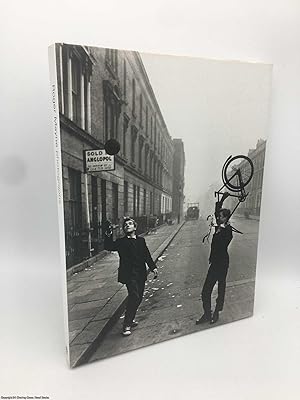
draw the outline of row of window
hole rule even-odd
[[[144,98],[142,93],[140,93],[139,98],[139,124],[141,128],[145,130],[145,136],[150,138],[150,142],[154,144],[154,149],[157,150],[158,154],[161,154],[165,160],[168,156],[168,150],[166,142],[164,140],[164,135],[161,130],[158,126],[156,117],[153,112],[149,112],[149,108],[146,103],[144,111]],[[133,116],[136,116],[136,82],[134,78],[132,80],[132,112]]]
[[[110,91],[110,94],[106,94],[104,101],[104,131],[105,135],[104,139],[105,143],[109,138],[114,138],[122,142],[123,146],[123,154],[126,159],[128,150],[126,145],[126,141],[128,134],[129,123],[130,121],[129,117],[124,112],[123,117],[122,138],[120,138],[119,131],[119,120],[121,112],[120,104],[118,99]],[[156,147],[156,140],[154,142],[154,149],[156,149],[158,154],[160,154],[162,159],[165,161],[166,165],[170,165],[171,156],[163,139],[163,135],[159,134],[158,137],[158,144]],[[139,132],[136,126],[132,124],[131,129],[131,161],[135,163],[135,142],[137,138]],[[140,135],[139,142],[140,147],[144,142],[142,135]],[[153,129],[152,118],[151,118],[151,133]],[[154,137],[156,138],[156,130],[154,130],[155,134]]]
[[[144,100],[145,96],[140,91],[139,98],[139,124],[141,128],[145,130],[146,137],[150,136],[151,143],[154,143],[154,147],[165,160],[168,156],[167,146],[163,138],[163,134],[157,124],[156,115]],[[106,49],[106,63],[111,71],[111,68],[117,76],[118,73],[118,50]],[[136,100],[137,94],[137,86],[136,79],[132,77],[131,84],[131,109],[133,117],[137,118],[137,104]],[[126,99],[128,95],[127,74],[127,63],[125,57],[123,60],[123,91],[124,99]],[[118,138],[118,132],[113,127],[111,130],[107,130],[106,140],[111,137]],[[112,126],[115,125],[113,121]],[[105,107],[109,107],[107,104]]]
[[[81,172],[73,169],[69,167],[69,193],[70,219],[67,225],[75,231],[79,231],[82,226],[82,202],[81,179]],[[152,191],[147,192],[147,190],[137,185],[133,184],[133,195],[132,212],[134,217],[147,214],[147,195],[149,195],[149,208],[150,214],[154,214],[154,200]],[[91,221],[94,226],[98,225],[99,221],[98,204],[99,206],[98,191],[98,180],[96,176],[91,176],[91,206],[92,212]],[[111,217],[114,223],[118,222],[119,194],[119,189],[118,184],[112,183]],[[102,221],[107,219],[107,206],[106,202],[107,196],[106,180],[101,179],[101,209]],[[124,215],[129,214],[129,198],[128,194],[129,190],[129,185],[127,181],[124,181]],[[171,212],[171,198],[170,198],[162,194],[162,206],[161,213]],[[143,201],[140,200],[143,195]]]
[[[83,67],[87,61],[82,59],[81,55],[74,50],[71,51],[69,46],[61,46],[59,53],[59,64],[61,87],[60,105],[62,113],[69,118],[79,126],[89,132],[91,127],[90,88],[90,78],[89,69]],[[118,127],[120,112],[120,99],[116,94],[112,93],[112,95],[105,97],[104,111],[105,125],[104,129],[105,133],[105,142],[110,138],[114,138],[118,139]],[[157,122],[154,113],[149,117],[149,108],[146,104],[146,111],[145,132],[147,137],[150,129],[150,139],[158,153],[168,162],[170,157],[165,141],[163,139],[163,135],[157,127]],[[107,57],[108,63],[115,72],[117,72],[117,50],[113,50],[107,49]],[[132,82],[132,111],[135,116],[136,109],[135,103],[136,93],[136,81],[133,77]],[[143,96],[141,92],[140,97],[140,126],[143,127]],[[126,60],[124,60],[124,64],[126,67]]]
[[[121,153],[125,159],[130,159],[131,163],[147,176],[155,182],[161,185],[163,184],[163,175],[164,173],[162,164],[158,162],[153,152],[150,148],[149,144],[145,142],[143,137],[139,133],[137,128],[133,125],[129,128],[129,118],[125,113],[123,116],[123,124],[122,141],[118,136],[118,124],[119,116],[116,105],[108,105],[105,100],[105,142],[110,138],[116,138],[121,141]],[[169,165],[169,169],[171,169],[171,165]]]
[[[133,211],[133,217],[134,217],[147,214],[147,192],[145,188],[143,190],[140,186],[133,184],[133,208],[132,213]],[[124,180],[124,213],[126,216],[129,212],[128,195],[128,182]],[[154,214],[154,209],[153,192],[149,191],[150,207],[150,214]],[[143,193],[143,202],[140,201],[142,191]]]
[[[60,93],[59,100],[61,112],[80,127],[90,133],[91,131],[91,117],[90,88],[91,69],[84,66],[90,62],[86,53],[80,54],[78,49],[72,49],[68,46],[59,46],[58,59],[58,70],[60,78]]]
[[[75,170],[71,168],[68,168],[69,197],[70,213],[70,218],[67,225],[73,229],[80,230],[82,225],[82,200],[81,179],[82,175],[80,171]],[[96,176],[91,176],[91,206],[92,212],[91,221],[92,225],[96,226],[100,223],[98,209],[99,202],[98,195],[98,180]],[[118,184],[112,182],[112,188],[111,217],[115,223],[118,218]],[[101,209],[102,221],[105,221],[107,216],[107,206],[106,202],[107,194],[107,181],[101,178]]]
[[[123,120],[122,139],[119,138],[119,120],[121,113],[121,104],[119,95],[116,88],[112,88],[104,80],[104,142],[111,138],[117,138],[121,143],[121,150],[124,157],[130,160],[133,165],[156,183],[161,185],[168,181],[168,177],[162,165],[154,155],[149,145],[140,134],[136,126],[131,126],[129,131],[129,117],[123,113]],[[70,119],[82,128],[90,132],[91,125],[90,80],[89,69],[81,67],[84,63],[81,57],[88,57],[85,53],[81,54],[67,46],[60,46],[59,57],[59,62],[61,74],[61,94],[60,99],[62,112]],[[166,163],[170,172],[172,168],[171,163],[171,155],[161,133],[157,129],[155,116],[150,116],[150,130],[151,134],[150,141],[154,136],[154,145],[161,154],[162,162]],[[118,59],[116,50],[107,49],[107,59],[110,67],[116,74],[118,70]],[[148,105],[146,108],[146,133],[148,130]],[[141,94],[140,107],[142,116],[143,98]],[[135,80],[133,80],[133,91],[135,91]]]
[[[82,261],[87,255],[87,250],[86,246],[87,240],[87,230],[83,220],[83,213],[82,172],[68,168],[68,179],[65,183],[68,194],[65,198],[66,203],[64,208],[65,214],[66,261],[68,267]],[[103,249],[102,238],[103,240],[103,223],[108,218],[115,224],[119,224],[119,185],[116,183],[111,183],[109,207],[107,203],[107,181],[91,175],[91,189],[89,198],[91,214],[90,215],[91,237],[94,254],[96,254]],[[154,208],[154,197],[153,192],[134,184],[131,186],[132,190],[132,203],[129,210],[128,197],[129,182],[124,181],[124,215],[132,215],[135,217],[146,215],[150,212],[152,215],[159,210]],[[171,199],[160,194],[159,200],[159,208],[162,204],[161,212],[171,204]],[[115,231],[118,235],[121,232]]]

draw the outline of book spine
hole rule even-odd
[[[60,120],[59,115],[59,101],[57,73],[57,68],[56,45],[53,45],[48,48],[49,70],[50,77],[51,109],[51,116],[53,129],[54,149],[55,170],[56,176],[57,200],[59,234],[60,256],[60,260],[62,275],[62,284],[64,316],[64,324],[67,360],[70,367],[69,338],[68,315],[67,282],[66,264],[65,245],[65,237],[63,195],[62,163],[61,148]]]

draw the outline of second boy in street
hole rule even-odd
[[[146,264],[154,274],[154,278],[156,278],[158,273],[156,266],[152,258],[144,238],[136,235],[137,224],[132,218],[125,218],[123,224],[123,229],[125,236],[114,241],[112,237],[112,229],[110,225],[106,231],[104,245],[105,249],[111,251],[118,251],[120,259],[118,274],[118,281],[126,285],[128,292],[128,298],[123,327],[123,335],[127,336],[131,334],[131,328],[136,327],[138,323],[135,319],[135,315],[142,300],[145,286],[145,282],[147,278],[147,273]]]
[[[232,239],[232,228],[229,222],[229,220],[231,213],[229,209],[222,208],[224,200],[229,196],[229,193],[225,192],[220,201],[216,202],[215,209],[215,216],[216,220],[215,231],[211,245],[211,250],[209,258],[209,267],[205,282],[201,293],[203,305],[204,313],[201,318],[196,321],[197,325],[205,322],[209,322],[213,324],[217,322],[219,318],[219,313],[223,310],[226,286],[226,278],[229,266],[229,262],[228,247]],[[216,302],[216,307],[212,315],[211,304],[211,297],[214,286],[218,281],[218,296]]]

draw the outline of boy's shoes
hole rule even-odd
[[[210,322],[212,324],[216,323],[219,319],[219,311],[215,310],[213,314]]]
[[[124,336],[128,336],[131,335],[131,328],[130,326],[127,326],[123,327],[122,335]]]
[[[196,320],[196,325],[198,325],[206,322],[210,322],[212,318],[211,315],[212,314],[208,314],[204,313],[201,318]]]
[[[138,322],[135,320],[133,320],[131,324],[131,328],[134,328],[138,326]]]

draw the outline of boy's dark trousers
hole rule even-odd
[[[126,285],[128,292],[127,306],[126,309],[124,322],[124,326],[130,326],[132,323],[135,317],[135,315],[140,304],[143,298],[144,289],[145,285],[145,279],[142,277],[135,277],[126,283]]]
[[[225,296],[226,282],[226,278],[228,270],[228,265],[224,264],[212,263],[209,269],[207,275],[202,291],[202,298],[204,313],[209,316],[211,312],[211,296],[214,285],[218,282],[218,296],[216,302],[216,311],[222,311],[223,309]]]

